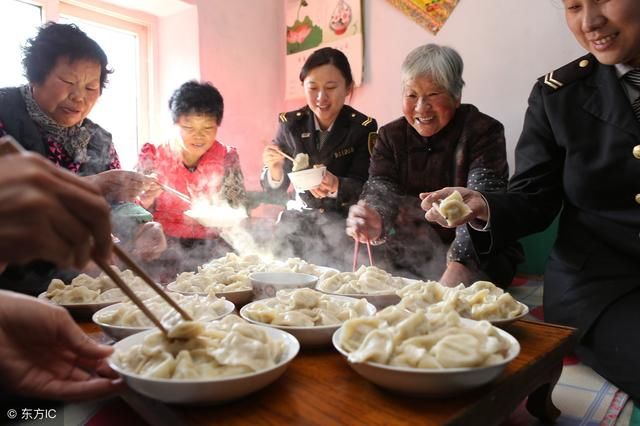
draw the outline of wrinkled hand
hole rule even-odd
[[[85,334],[75,323],[66,310],[28,296],[0,290],[0,372],[5,389],[16,394],[39,398],[71,400],[97,398],[116,392],[123,387],[121,379],[116,379],[117,375],[106,365],[105,358],[113,352],[112,347],[96,343]]]
[[[311,194],[316,198],[325,198],[330,194],[338,191],[339,187],[339,179],[333,174],[327,170],[326,170],[321,182],[319,186],[310,190]],[[319,165],[314,165],[314,168],[321,167],[325,166],[321,164],[317,164]]]
[[[274,144],[270,144],[264,147],[262,157],[263,163],[268,169],[272,179],[276,181],[281,181],[283,177],[284,171],[284,156],[280,152],[278,147]]]
[[[151,187],[152,185],[157,184],[153,177],[149,177],[137,172],[122,170],[110,170],[94,175],[83,178],[88,180],[97,186],[101,191],[105,198],[112,202],[118,202],[133,201],[137,196]]]
[[[151,261],[156,259],[167,249],[167,241],[161,224],[157,222],[148,222],[139,226],[134,236],[132,254],[146,261]]]
[[[111,251],[111,241],[110,208],[98,188],[81,178],[54,165],[41,156],[28,153],[17,153],[0,156],[0,258],[3,262],[22,263],[37,259],[49,260],[62,267],[74,266],[79,269],[87,263],[93,250],[101,259],[107,259]]]
[[[421,208],[426,211],[425,216],[426,220],[430,222],[437,223],[443,227],[452,228],[465,224],[475,219],[487,222],[488,218],[488,207],[484,198],[479,192],[463,187],[448,187],[429,193],[420,193],[421,204]],[[471,209],[472,213],[449,225],[446,220],[439,212],[433,203],[438,203],[455,191],[459,191],[463,198],[464,203]]]
[[[151,174],[146,176],[151,179],[152,179],[146,186],[145,188],[138,196],[140,203],[145,209],[149,209],[153,204],[158,196],[164,191],[163,187],[159,183],[155,174]]]
[[[443,274],[439,280],[439,283],[447,287],[454,287],[462,283],[467,286],[478,280],[478,271],[473,270],[458,262],[449,262]]]
[[[382,218],[377,211],[368,206],[364,200],[360,200],[357,204],[350,206],[349,213],[346,223],[346,233],[359,242],[364,243],[377,240],[382,235]]]

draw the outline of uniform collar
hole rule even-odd
[[[318,121],[317,118],[313,112],[312,110],[311,113],[313,117],[315,130],[318,131],[323,131],[320,126]],[[337,119],[337,116],[336,118],[326,130],[326,132],[330,132],[332,129]]]

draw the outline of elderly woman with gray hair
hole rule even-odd
[[[402,103],[403,117],[389,123],[379,129],[378,139],[373,148],[368,179],[357,205],[351,207],[347,223],[347,233],[359,241],[385,245],[375,249],[384,256],[378,260],[378,265],[397,275],[426,279],[436,279],[445,285],[469,284],[480,279],[489,280],[502,287],[508,286],[515,272],[515,266],[522,255],[518,246],[512,246],[490,257],[481,257],[475,252],[466,228],[448,229],[433,226],[426,221],[420,207],[419,194],[448,186],[462,186],[490,191],[503,191],[506,187],[508,172],[503,124],[482,113],[473,105],[461,103],[463,62],[459,54],[452,48],[428,43],[411,51],[402,64]]]

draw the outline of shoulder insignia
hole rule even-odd
[[[377,132],[370,132],[368,135],[368,149],[371,156],[373,154],[373,150],[378,137],[378,136]]]
[[[538,79],[538,81],[550,90],[554,91],[585,77],[591,73],[596,62],[595,58],[592,54],[588,54],[546,74]]]
[[[286,113],[283,112],[279,114],[279,117],[280,121],[284,123],[288,121],[287,120]]]
[[[361,123],[361,125],[366,127],[366,126],[370,124],[373,120],[371,117],[366,117],[368,118]]]

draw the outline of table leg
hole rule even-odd
[[[562,363],[549,372],[548,381],[530,394],[527,400],[526,407],[531,414],[544,422],[552,422],[560,416],[561,412],[553,403],[552,398],[552,392],[560,377],[562,370]]]

